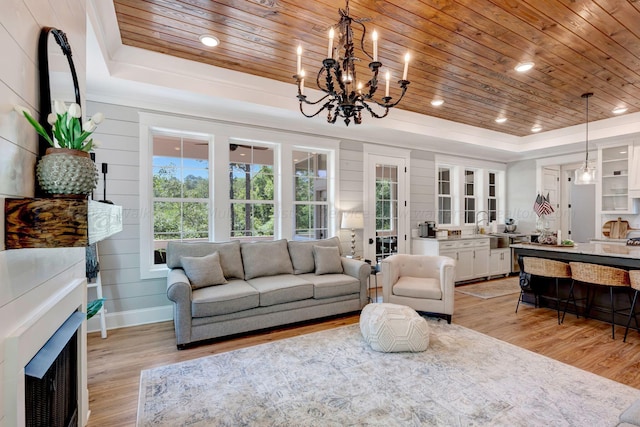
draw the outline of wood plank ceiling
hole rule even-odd
[[[640,0],[351,0],[349,4],[351,17],[371,19],[366,23],[368,34],[375,28],[379,34],[379,56],[385,70],[390,69],[393,81],[402,75],[404,54],[408,51],[411,56],[408,78],[411,82],[407,94],[397,108],[519,136],[531,135],[533,125],[540,125],[544,131],[585,123],[585,103],[580,94],[594,92],[589,101],[589,121],[610,118],[615,107],[627,107],[627,114],[640,111]],[[296,71],[296,47],[301,44],[304,50],[302,64],[307,73],[307,88],[323,59],[327,56],[328,30],[339,21],[338,9],[345,7],[345,0],[114,0],[123,44],[133,46],[289,83]],[[201,34],[214,34],[222,43],[214,48],[205,47],[198,41]],[[535,62],[534,68],[525,74],[514,71],[516,63]],[[371,76],[366,68],[359,68],[358,77],[365,81]],[[446,102],[441,107],[433,107],[430,102],[438,97]],[[508,120],[500,125],[494,120],[505,116]],[[363,113],[363,123],[374,119]],[[297,95],[292,85],[291,98]],[[399,96],[393,88],[390,96]]]

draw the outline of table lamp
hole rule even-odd
[[[355,229],[364,229],[364,219],[363,212],[343,212],[341,224],[341,228],[346,229],[351,229],[351,257],[353,258],[355,255],[355,249],[356,245],[355,240]]]

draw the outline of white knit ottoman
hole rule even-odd
[[[429,328],[426,320],[418,315],[416,311],[409,307],[401,305],[388,303],[373,303],[365,306],[361,313],[359,324],[362,335],[373,350],[383,352],[421,352],[427,349],[429,342]]]

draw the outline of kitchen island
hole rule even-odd
[[[517,257],[520,268],[520,285],[525,289],[530,289],[539,295],[540,306],[555,308],[555,286],[548,280],[538,277],[532,277],[523,271],[522,257],[535,257],[568,262],[575,261],[609,266],[631,270],[640,269],[640,247],[603,243],[578,243],[573,246],[561,246],[532,243],[523,243],[511,245]],[[592,288],[595,293],[593,302],[594,308],[589,317],[610,321],[610,314],[601,308],[609,306],[609,291],[604,287],[593,286]],[[630,306],[631,289],[621,290],[615,294],[615,307],[624,308]],[[576,284],[575,295],[578,300],[586,297],[587,287],[581,284]],[[570,281],[565,281],[560,284],[560,296],[563,300],[567,298],[570,285]],[[621,314],[616,314],[615,323],[619,325],[626,325],[627,317]],[[524,298],[526,302],[534,303],[535,299],[532,294]],[[574,312],[573,305],[569,304],[567,312]],[[578,310],[582,316],[581,307],[578,303]]]

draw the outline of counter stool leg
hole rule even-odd
[[[573,299],[574,308],[576,313],[577,318],[579,318],[579,314],[578,310],[575,296],[574,291],[575,280],[572,280],[570,288],[568,297],[567,298],[560,323],[563,323],[564,321],[568,306],[569,302]]]
[[[633,316],[635,323],[637,329],[639,327],[637,318],[635,312],[635,306],[637,299],[638,294],[638,290],[635,290],[630,310],[626,326],[625,331],[623,342],[626,342],[626,340],[632,316]]]
[[[612,335],[612,339],[615,339],[615,313],[614,306],[613,291],[613,287],[609,287],[610,293],[611,314],[611,319]]]
[[[555,280],[556,301],[557,316],[558,324],[561,324],[560,307],[559,287],[559,278],[556,277]]]

